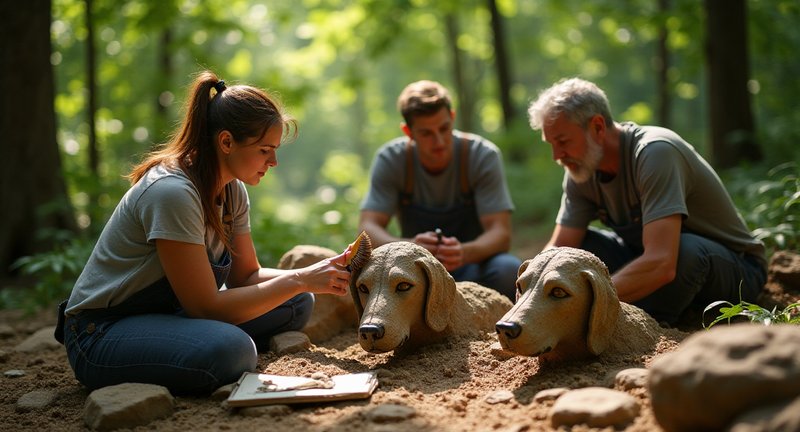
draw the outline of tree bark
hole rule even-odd
[[[708,69],[710,121],[711,129],[711,158],[718,168],[727,168],[735,166],[743,161],[759,161],[762,157],[761,149],[755,138],[755,129],[747,83],[749,78],[749,62],[747,40],[746,0],[705,0],[706,16],[706,54]]]
[[[658,103],[659,109],[658,113],[659,121],[659,125],[667,128],[671,128],[670,121],[671,99],[668,72],[670,63],[669,60],[669,50],[667,45],[668,35],[668,30],[666,24],[666,20],[669,10],[669,0],[659,0],[658,3],[660,16],[659,29],[659,35],[657,43],[657,83]]]
[[[93,19],[93,0],[85,0],[85,22],[87,33],[86,42],[86,53],[87,90],[88,98],[87,108],[88,136],[89,169],[95,178],[98,178],[99,156],[96,128],[97,96],[96,69],[96,52]],[[96,202],[96,196],[92,196],[92,202]]]
[[[498,91],[504,118],[504,125],[507,129],[515,117],[515,112],[511,98],[511,78],[509,60],[506,47],[504,31],[503,20],[497,8],[496,0],[487,0],[487,4],[491,17],[491,25],[494,42],[495,64],[497,71],[497,75],[499,87]]]
[[[455,91],[458,98],[458,105],[456,109],[458,113],[456,120],[459,128],[464,131],[473,131],[474,105],[474,100],[472,91],[466,83],[464,75],[464,64],[460,50],[457,43],[459,32],[457,17],[452,13],[445,14],[445,25],[448,45],[450,49],[451,53],[452,73],[455,87]]]
[[[25,2],[1,2],[0,14],[5,19],[0,27],[0,83],[4,84],[0,100],[0,130],[4,131],[0,149],[0,185],[4,209],[0,213],[0,277],[5,278],[11,274],[9,267],[17,258],[43,251],[52,246],[52,236],[36,236],[46,230],[77,229],[61,169],[60,153],[56,138],[56,121],[54,109],[54,94],[53,71],[50,61],[51,53],[50,27],[51,23],[51,2],[47,0]]]

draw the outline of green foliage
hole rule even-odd
[[[722,321],[726,321],[730,324],[732,319],[739,317],[743,317],[747,319],[751,322],[760,323],[765,325],[778,324],[800,324],[800,302],[793,303],[778,311],[777,306],[770,310],[764,308],[758,305],[743,301],[735,305],[727,301],[717,301],[710,304],[704,309],[703,314],[722,305],[728,305],[719,309],[720,314],[707,326],[703,324],[704,328],[709,329],[716,324]]]
[[[66,298],[85,265],[91,252],[94,242],[76,236],[65,231],[62,235],[63,241],[52,250],[38,254],[20,258],[11,267],[20,270],[22,274],[32,277],[35,281],[32,287],[12,289],[5,289],[0,292],[0,309],[12,308],[25,310],[31,312]]]
[[[770,250],[797,250],[800,246],[800,168],[797,162],[788,162],[771,168],[761,180],[754,181],[759,175],[743,168],[732,172],[733,179],[728,183],[732,195],[755,237],[763,241]]]

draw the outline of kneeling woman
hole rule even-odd
[[[260,267],[250,233],[248,194],[244,184],[257,185],[268,169],[277,165],[276,151],[287,133],[296,133],[296,124],[267,93],[247,85],[226,86],[212,72],[203,72],[196,77],[187,100],[185,118],[169,143],[149,155],[128,175],[133,185],[119,202],[99,239],[66,304],[62,328],[57,329],[57,338],[63,337],[71,365],[78,380],[90,389],[126,382],[154,383],[168,387],[175,394],[206,393],[238,379],[243,372],[256,368],[258,345],[266,343],[273,334],[302,328],[310,318],[315,293],[344,295],[351,276],[344,266],[344,253],[305,268],[288,271]]]

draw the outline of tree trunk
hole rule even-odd
[[[89,169],[95,178],[98,178],[99,154],[96,129],[97,95],[96,64],[96,55],[93,19],[93,0],[85,0],[85,23],[87,32],[86,41],[86,50],[87,54],[86,59],[87,85],[88,101],[87,105],[88,137]],[[91,197],[92,202],[96,202],[97,196]]]
[[[670,122],[671,98],[669,88],[669,81],[668,72],[670,63],[669,60],[669,50],[667,45],[668,31],[666,24],[666,20],[669,10],[669,0],[658,0],[660,18],[659,27],[659,35],[657,43],[657,82],[658,104],[659,108],[658,113],[659,121],[659,125],[663,127],[670,128]]]
[[[720,168],[732,167],[743,161],[759,161],[762,157],[762,152],[755,139],[755,129],[747,83],[749,76],[749,63],[747,41],[746,0],[705,0],[706,16],[706,53],[708,68],[710,120],[711,128],[711,157],[716,166]]]
[[[466,84],[466,80],[464,76],[464,64],[457,42],[459,34],[459,30],[457,18],[454,13],[447,13],[445,16],[445,23],[448,45],[451,52],[452,71],[456,94],[458,98],[458,105],[456,109],[458,113],[456,119],[459,129],[470,132],[473,130],[474,106],[474,100],[471,88]]]
[[[505,40],[503,21],[497,8],[496,0],[487,0],[487,4],[491,17],[491,24],[494,42],[495,63],[499,87],[498,91],[504,118],[504,125],[507,129],[515,117],[515,113],[511,98],[511,82],[510,69]]]
[[[50,30],[51,20],[51,2],[47,0],[26,2],[0,2],[0,14],[4,19],[0,29],[0,83],[4,84],[0,100],[0,130],[4,131],[0,150],[0,187],[4,210],[0,212],[0,277],[4,278],[10,275],[9,267],[17,258],[43,251],[52,246],[52,236],[45,238],[35,235],[46,230],[77,229],[63,178],[59,149],[56,139],[53,72],[50,62],[51,50]]]

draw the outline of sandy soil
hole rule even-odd
[[[258,368],[271,374],[306,375],[319,371],[332,375],[373,370],[379,370],[380,385],[370,399],[322,404],[282,406],[246,411],[227,408],[221,401],[210,398],[176,398],[176,408],[173,416],[133,430],[186,431],[210,430],[361,431],[462,431],[471,430],[526,431],[554,430],[547,416],[553,401],[536,402],[532,399],[541,390],[564,387],[608,386],[618,370],[633,367],[648,367],[655,355],[674,350],[683,339],[694,331],[700,331],[696,317],[688,316],[681,330],[666,330],[655,350],[639,355],[556,364],[540,364],[537,358],[509,357],[493,354],[489,346],[497,340],[494,334],[487,334],[478,340],[455,340],[427,347],[403,356],[391,354],[373,355],[364,352],[357,343],[354,331],[344,333],[314,347],[310,351],[278,357],[271,353],[261,355]],[[88,393],[74,378],[63,349],[27,354],[14,351],[14,347],[35,331],[55,323],[55,315],[52,308],[27,317],[19,311],[0,311],[0,324],[9,324],[15,333],[0,337],[0,365],[3,371],[22,369],[27,375],[18,378],[0,377],[0,430],[34,431],[53,430],[84,430],[83,409]],[[17,400],[26,393],[43,388],[57,392],[58,398],[46,408],[31,412],[20,412],[16,406]],[[658,431],[645,389],[635,389],[628,392],[640,402],[642,412],[625,431]],[[395,404],[413,408],[414,415],[399,422],[375,422],[369,414],[382,404]],[[771,279],[765,291],[764,303],[783,303],[800,299],[799,286],[788,287]],[[492,404],[485,399],[499,390],[509,390],[514,396],[506,402]],[[593,430],[578,425],[572,431]]]

